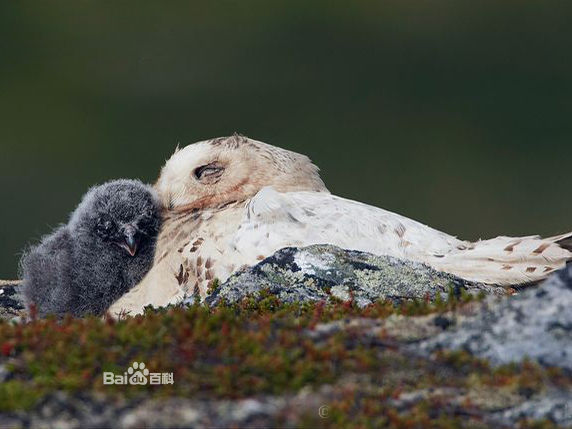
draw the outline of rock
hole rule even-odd
[[[265,289],[278,296],[281,301],[286,303],[328,300],[334,298],[345,301],[353,298],[358,305],[362,307],[381,299],[388,299],[397,302],[406,299],[434,299],[438,294],[445,298],[451,287],[457,292],[463,289],[470,293],[476,294],[482,291],[488,294],[505,295],[505,288],[467,282],[452,275],[440,272],[420,263],[402,260],[386,256],[378,256],[358,251],[346,250],[330,245],[313,245],[303,248],[284,248],[252,267],[247,268],[234,274],[207,297],[206,302],[210,305],[215,305],[223,299],[230,303],[236,302],[249,295],[256,295]]]
[[[327,384],[314,388],[305,387],[296,392],[279,395],[268,395],[239,399],[200,399],[180,397],[120,399],[92,393],[75,393],[55,392],[47,396],[31,410],[14,413],[0,413],[0,427],[88,428],[109,427],[125,428],[154,427],[301,427],[305,417],[313,416],[326,426],[336,423],[328,420],[330,407],[350,392],[356,401],[369,396],[386,405],[395,413],[415,413],[417,408],[428,403],[440,405],[435,409],[436,415],[463,416],[468,427],[518,427],[522,419],[539,420],[548,419],[556,425],[569,426],[572,422],[569,406],[572,396],[570,392],[549,390],[526,400],[515,394],[496,388],[481,386],[474,388],[437,386],[418,390],[399,392],[394,396],[386,397],[383,387],[372,381],[369,376],[347,375],[334,384]],[[350,413],[360,409],[357,401],[354,408],[346,411]]]
[[[32,427],[55,428],[86,428],[117,427],[117,416],[138,405],[138,401],[112,400],[100,394],[78,393],[71,395],[65,392],[56,391],[43,398],[32,410],[13,413],[0,413],[0,427]]]
[[[560,367],[572,372],[572,265],[555,274],[537,288],[528,289],[515,296],[498,301],[490,298],[482,311],[475,315],[467,318],[456,328],[442,333],[434,338],[422,342],[417,346],[421,352],[427,354],[439,349],[464,349],[479,357],[486,358],[494,365],[521,361],[527,357],[543,365]]]
[[[486,422],[488,427],[523,427],[518,424],[524,420],[535,421],[547,420],[560,426],[567,427],[572,423],[572,413],[570,407],[572,395],[569,391],[557,390],[545,392],[523,402],[518,395],[506,393],[499,389],[483,388],[479,390],[469,391],[457,388],[429,388],[421,390],[402,393],[398,397],[390,399],[390,403],[398,411],[410,409],[423,401],[427,401],[439,403],[452,414],[456,412],[469,415],[468,410],[463,406],[469,403],[473,406],[473,417],[477,417],[481,422]]]
[[[572,424],[572,392],[560,390],[546,393],[541,396],[533,398],[517,405],[495,413],[492,420],[499,423],[515,423],[523,419],[532,420],[548,420],[563,427],[570,427]]]
[[[21,285],[16,281],[0,281],[0,319],[8,320],[15,318],[20,318],[23,316],[25,307],[23,297],[20,292]]]
[[[259,397],[233,400],[203,400],[178,397],[158,399],[115,400],[99,394],[70,394],[63,392],[56,392],[47,396],[30,411],[15,413],[0,413],[0,427],[84,428],[116,427],[121,428],[163,427],[273,427],[278,422],[285,422],[285,426],[291,427],[295,425],[295,416],[291,416],[293,409],[297,413],[309,411],[317,413],[320,406],[336,395],[331,386],[323,386],[316,392],[303,389],[296,394],[277,396],[268,395]]]

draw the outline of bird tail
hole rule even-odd
[[[458,246],[455,251],[444,256],[435,264],[438,269],[468,280],[483,283],[509,286],[535,283],[544,279],[553,272],[565,266],[568,261],[572,260],[572,232],[544,239],[539,236],[515,237],[507,237],[503,236],[488,240],[483,240],[465,245]]]

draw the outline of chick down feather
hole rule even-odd
[[[62,316],[67,313],[78,316],[103,314],[113,302],[141,280],[152,265],[157,235],[161,224],[160,204],[152,188],[139,181],[120,179],[91,188],[71,215],[69,222],[43,238],[40,244],[32,247],[26,251],[20,262],[20,274],[23,281],[23,292],[28,309],[34,307],[39,317],[51,314]]]

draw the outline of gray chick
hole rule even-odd
[[[103,314],[112,303],[142,279],[151,267],[153,261],[156,241],[161,222],[160,204],[152,188],[136,180],[116,180],[91,188],[71,216],[68,224],[61,226],[50,235],[43,238],[42,242],[25,253],[20,263],[20,271],[23,282],[23,292],[28,308],[34,305],[40,318],[51,313],[60,316],[68,313],[77,316]]]

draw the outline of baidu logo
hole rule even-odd
[[[115,374],[111,372],[103,372],[103,384],[106,385],[114,384],[125,385],[129,384],[132,385],[149,385],[174,384],[174,380],[173,373],[151,373],[143,362],[133,362],[126,372],[121,375]]]

